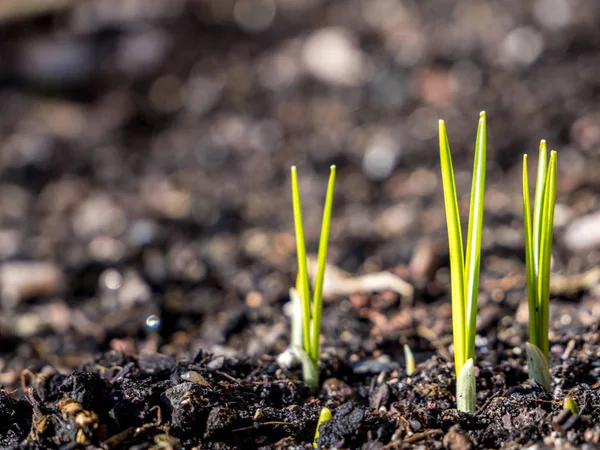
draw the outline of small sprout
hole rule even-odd
[[[457,406],[460,411],[475,413],[475,385],[474,372],[475,342],[480,263],[481,244],[487,145],[485,112],[481,112],[477,130],[466,249],[466,255],[463,246],[463,240],[454,174],[447,133],[444,121],[439,121],[439,146],[449,245],[452,309],[452,321],[455,367],[457,378]]]
[[[406,369],[406,373],[408,376],[412,376],[416,370],[414,356],[412,351],[408,345],[404,344],[403,348],[404,348],[405,363]]]
[[[555,151],[551,152],[548,161],[546,142],[542,140],[540,144],[536,185],[533,209],[533,221],[530,201],[527,162],[527,154],[523,158],[523,202],[528,304],[529,308],[529,342],[526,348],[528,356],[528,371],[530,380],[542,386],[549,392],[551,391],[549,368],[549,342],[548,338],[550,287],[550,270],[552,251],[552,239],[554,212],[556,193],[557,165],[557,155]]]
[[[332,417],[332,413],[331,412],[327,407],[323,407],[321,410],[318,421],[315,434],[313,443],[313,447],[316,448],[318,447],[317,440],[318,439],[320,434],[319,429],[321,425],[325,422],[329,421]]]
[[[324,209],[318,255],[318,264],[314,288],[312,304],[310,298],[310,291],[300,197],[296,167],[291,168],[293,206],[298,262],[298,273],[296,287],[297,298],[292,291],[293,312],[296,317],[292,320],[293,326],[292,339],[293,351],[302,363],[304,380],[314,392],[318,387],[318,366],[320,351],[320,341],[323,289],[334,189],[336,170],[335,166],[331,166],[330,174]],[[297,306],[300,298],[301,308]],[[300,339],[300,330],[303,334]]]
[[[567,395],[564,400],[563,405],[563,410],[568,410],[574,415],[580,414],[579,413],[579,409],[576,403],[572,397],[573,396]]]

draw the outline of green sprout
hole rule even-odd
[[[549,351],[548,328],[549,328],[550,272],[552,249],[552,239],[554,212],[556,193],[557,165],[557,155],[555,151],[551,152],[548,160],[546,141],[542,140],[540,144],[532,223],[527,164],[527,154],[523,158],[523,202],[528,304],[529,308],[529,327],[530,341],[526,344],[529,378],[550,392]]]
[[[332,418],[332,414],[329,408],[325,407],[323,407],[320,412],[320,413],[316,429],[313,443],[313,447],[316,448],[318,447],[317,440],[319,437],[320,433],[319,429],[322,424],[328,421]]]
[[[293,207],[298,261],[298,273],[296,287],[296,301],[292,296],[294,316],[292,328],[295,328],[292,338],[293,349],[302,365],[304,381],[309,385],[314,392],[318,387],[319,378],[318,367],[320,351],[320,341],[323,289],[334,189],[336,170],[335,166],[331,166],[328,187],[326,197],[319,245],[317,270],[314,288],[312,306],[310,299],[310,291],[303,223],[297,173],[295,165],[291,170]],[[301,329],[302,337],[300,340],[300,333]],[[300,328],[300,316],[302,324]]]
[[[414,373],[416,369],[414,356],[412,351],[408,345],[404,344],[403,348],[404,348],[405,363],[406,369],[406,374],[411,377]]]
[[[441,168],[448,233],[451,281],[452,320],[455,368],[457,377],[457,408],[462,412],[475,413],[475,384],[474,367],[477,306],[479,282],[481,244],[487,145],[485,112],[481,112],[477,130],[466,249],[466,259],[463,247],[463,240],[453,167],[446,128],[443,120],[439,120],[439,141]]]
[[[580,414],[579,413],[579,408],[577,404],[571,395],[567,395],[564,399],[563,404],[563,410],[568,410],[574,415]]]

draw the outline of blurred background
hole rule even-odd
[[[438,170],[437,119],[446,119],[464,211],[468,202],[474,141],[479,110],[487,111],[489,152],[483,272],[499,281],[523,270],[521,184],[522,153],[531,153],[532,180],[540,138],[560,152],[554,270],[568,276],[595,269],[600,261],[600,209],[598,203],[600,129],[600,4],[595,0],[186,0],[1,0],[0,11],[0,383],[13,383],[21,367],[46,359],[60,366],[77,366],[93,353],[115,348],[125,351],[157,350],[180,355],[202,348],[227,354],[257,354],[282,350],[289,328],[280,311],[295,277],[295,250],[289,178],[290,165],[298,165],[309,250],[316,251],[329,165],[338,165],[329,262],[356,276],[388,269],[418,287],[414,302],[421,305],[445,296],[448,277],[445,220]],[[490,287],[492,302],[508,296],[501,284]],[[598,312],[597,292],[590,290],[588,310]],[[516,309],[525,296],[521,284],[511,303]]]

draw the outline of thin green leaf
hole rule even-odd
[[[406,374],[409,376],[413,375],[415,371],[416,368],[414,356],[412,351],[408,345],[406,344],[405,343],[403,347],[404,351],[405,360]]]
[[[331,411],[327,407],[323,407],[320,412],[319,418],[317,424],[316,430],[313,443],[313,447],[316,448],[318,447],[317,441],[318,437],[319,439],[320,433],[319,429],[322,424],[332,419],[332,415]]]
[[[475,342],[477,307],[479,281],[481,246],[483,213],[484,207],[484,198],[486,171],[487,133],[485,112],[481,112],[478,127],[475,150],[475,159],[473,173],[471,194],[467,245],[466,249],[465,274],[466,288],[465,299],[465,310],[467,314],[467,332],[466,359],[474,358],[475,354],[474,344]]]
[[[548,359],[549,353],[548,333],[549,321],[549,297],[550,271],[552,252],[552,243],[554,212],[556,195],[557,161],[556,151],[552,151],[546,177],[542,214],[542,228],[540,252],[540,270],[538,276],[538,287],[540,318],[538,332],[539,347],[546,359]]]
[[[466,330],[464,276],[464,263],[462,235],[454,174],[448,139],[444,121],[439,120],[439,142],[441,169],[448,234],[451,280],[452,314],[455,367],[457,376],[466,360]]]
[[[295,230],[296,236],[297,254],[298,260],[299,292],[302,300],[303,310],[303,320],[304,348],[308,351],[310,348],[310,293],[307,266],[307,260],[303,224],[299,189],[298,184],[297,171],[295,165],[291,169],[292,191]]]
[[[530,340],[534,345],[538,346],[537,331],[537,314],[535,314],[537,302],[537,289],[536,276],[533,261],[533,242],[531,218],[531,212],[528,177],[527,155],[524,155],[523,160],[523,208],[524,224],[525,244],[528,300],[530,318],[529,323],[529,332]]]
[[[310,355],[314,362],[318,362],[320,351],[320,334],[321,326],[322,296],[325,273],[329,235],[336,173],[336,166],[331,166],[328,186],[323,216],[318,256],[318,265],[314,289],[312,330],[311,335],[312,344],[310,348]]]
[[[545,187],[548,161],[547,163],[547,146],[545,140],[541,140],[539,148],[535,195],[534,201],[533,230],[534,269],[537,277],[539,273],[540,251],[542,230],[543,198]]]
[[[460,411],[470,413],[472,414],[476,412],[476,385],[474,373],[474,362],[472,358],[469,358],[462,367],[457,377],[457,409]]]

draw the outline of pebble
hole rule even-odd
[[[105,234],[112,237],[120,235],[125,229],[127,223],[124,211],[111,199],[107,196],[103,195],[93,195],[85,200],[74,213],[72,219],[72,223],[73,229],[76,235],[81,238],[87,238]]]
[[[0,268],[0,285],[2,300],[5,305],[12,306],[22,300],[38,296],[44,296],[51,295],[58,292],[63,285],[64,279],[64,274],[58,266],[52,263],[42,262],[9,262],[4,264]]]
[[[17,53],[19,58],[17,65],[22,76],[28,79],[38,82],[53,82],[62,84],[83,82],[93,73],[94,65],[94,56],[91,45],[83,40],[51,39],[37,39],[29,42]]]
[[[363,84],[367,76],[365,69],[367,57],[356,47],[353,35],[346,29],[339,27],[331,27],[317,30],[306,39],[302,51],[302,59],[306,71],[321,81],[329,84],[345,86],[357,86]]]
[[[169,47],[168,36],[165,32],[157,28],[140,31],[126,35],[120,40],[116,55],[116,65],[120,70],[129,75],[134,77],[143,75],[156,69],[164,59]]]
[[[351,363],[351,366],[355,374],[379,374],[383,372],[390,372],[398,368],[398,364],[391,361],[389,357],[384,355],[376,359],[360,360]]]
[[[124,276],[122,285],[117,294],[117,297],[121,308],[126,309],[130,309],[133,305],[147,303],[151,298],[151,290],[147,283],[134,271],[128,271]]]
[[[504,40],[501,45],[501,62],[508,66],[517,65],[527,66],[533,63],[542,53],[544,46],[544,41],[542,35],[537,31],[531,27],[520,27],[511,31]]]
[[[573,251],[580,251],[589,250],[600,247],[600,212],[595,212],[572,221],[566,228],[564,238],[566,246]]]
[[[363,159],[362,169],[366,176],[372,180],[379,181],[384,180],[390,176],[394,169],[401,154],[398,140],[387,132],[383,131],[375,135],[368,144]]]
[[[235,4],[233,13],[235,21],[242,30],[252,33],[257,33],[265,31],[270,27],[275,17],[276,11],[276,6],[274,0],[238,0]]]
[[[533,10],[535,19],[546,28],[552,30],[556,30],[565,27],[571,22],[572,16],[570,2],[567,0],[537,0],[534,4],[534,8]]]
[[[223,82],[217,79],[201,75],[192,77],[188,80],[183,89],[183,103],[188,110],[194,114],[201,116],[211,110],[217,103],[221,97],[223,89]]]

